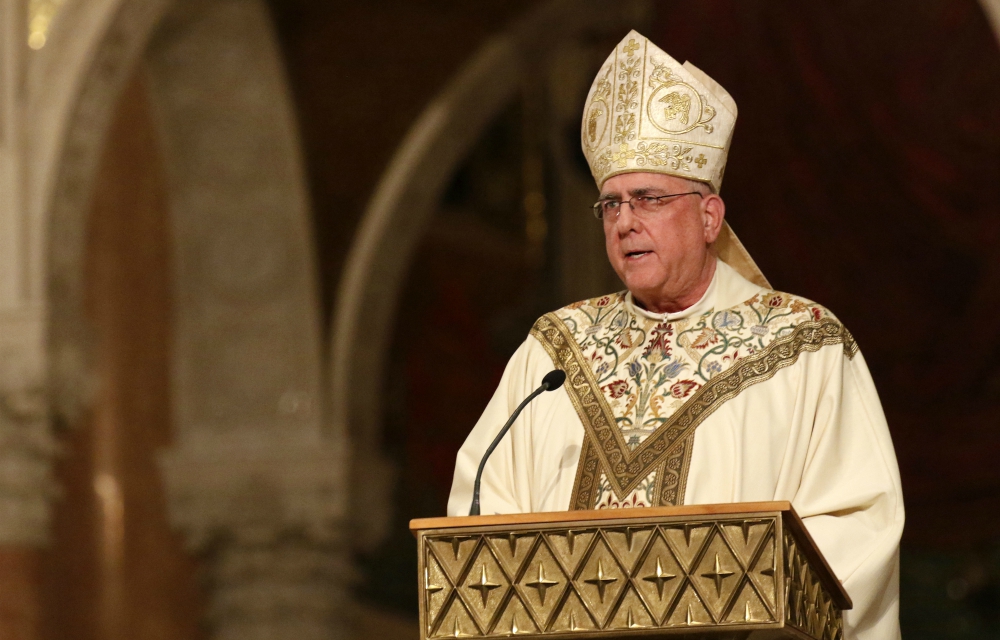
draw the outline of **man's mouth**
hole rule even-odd
[[[630,251],[625,253],[626,259],[637,259],[651,253],[650,251]]]

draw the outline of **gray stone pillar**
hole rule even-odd
[[[56,449],[51,431],[45,382],[46,362],[42,305],[28,284],[38,275],[31,270],[33,260],[25,241],[29,218],[25,205],[24,183],[26,150],[22,121],[24,57],[27,49],[27,3],[16,0],[0,0],[0,546],[30,548],[44,545],[49,537],[50,503],[56,492],[51,475],[52,459]]]
[[[42,382],[44,354],[41,347],[41,322],[19,313],[0,314],[0,546],[41,547],[48,543],[51,515],[51,504],[58,492],[52,476],[52,466],[57,447],[51,428],[48,401]]]
[[[49,425],[46,398],[36,390],[8,390],[0,393],[0,545],[39,547],[48,543],[51,515],[51,503],[58,493],[52,475],[52,462],[56,447]]]
[[[270,444],[260,441],[250,447],[232,442],[171,451],[162,458],[171,503],[173,524],[184,533],[188,548],[203,561],[209,600],[208,623],[216,640],[326,640],[346,637],[348,569],[342,527],[344,494],[339,476],[344,464],[340,452],[319,442],[283,443],[272,440]]]
[[[311,222],[290,95],[265,5],[259,0],[180,0],[174,4],[152,41],[146,60],[153,109],[162,131],[175,247],[173,399],[177,443],[161,457],[172,523],[184,535],[187,546],[204,561],[209,600],[209,626],[214,640],[335,640],[346,636],[347,548],[342,538],[346,514],[345,443],[323,427],[319,309]]]
[[[58,494],[52,475],[52,463],[57,449],[50,425],[47,398],[40,386],[10,385],[0,389],[0,546],[41,547],[48,543],[52,501]],[[0,332],[5,330],[0,322]]]

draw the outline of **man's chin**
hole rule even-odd
[[[652,287],[637,287],[626,282],[625,287],[632,295],[632,299],[639,304],[640,307],[645,307],[650,302],[656,299],[655,289]]]
[[[627,264],[624,270],[623,279],[628,289],[634,293],[636,293],[641,290],[651,290],[658,289],[662,282],[662,275],[657,270],[648,268],[640,265],[635,265],[631,269]]]

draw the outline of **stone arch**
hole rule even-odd
[[[1000,41],[1000,0],[979,0],[981,6],[987,18],[999,43]]]
[[[530,76],[541,74],[541,61],[561,44],[587,34],[605,32],[644,23],[652,5],[644,0],[607,4],[590,0],[550,0],[524,17],[505,32],[490,40],[469,60],[440,94],[429,104],[403,140],[370,199],[345,264],[334,308],[331,339],[331,428],[338,438],[351,441],[353,486],[365,486],[364,507],[352,510],[352,523],[362,534],[356,537],[372,542],[385,535],[389,526],[392,470],[379,454],[379,431],[382,421],[380,398],[383,387],[381,382],[399,295],[416,246],[424,233],[448,181],[474,143],[513,98],[539,80]]]
[[[39,114],[30,121],[31,138],[38,144],[29,174],[28,207],[31,214],[30,252],[34,258],[31,286],[48,310],[48,348],[50,393],[56,412],[68,417],[76,415],[93,387],[89,365],[90,341],[83,314],[82,270],[85,226],[91,191],[105,134],[122,89],[137,65],[153,31],[170,5],[167,1],[147,3],[111,0],[88,7],[86,2],[68,3],[54,24],[49,44],[31,62],[28,76],[34,83],[29,93],[29,110]]]
[[[292,108],[278,51],[263,2],[214,2],[209,3],[121,0],[84,12],[83,2],[68,5],[50,40],[55,46],[65,34],[71,46],[43,50],[49,58],[35,61],[42,72],[76,56],[84,60],[77,78],[60,78],[48,83],[72,88],[72,95],[42,97],[49,102],[65,102],[63,122],[59,122],[58,105],[47,119],[39,120],[35,128],[50,127],[63,131],[42,153],[52,154],[52,170],[36,175],[33,204],[42,211],[36,233],[46,248],[45,282],[50,318],[50,351],[58,405],[70,413],[82,400],[63,388],[86,389],[86,336],[81,309],[81,268],[84,224],[97,160],[109,121],[123,86],[138,65],[145,64],[151,80],[153,99],[170,165],[172,191],[189,199],[172,209],[179,215],[202,203],[201,217],[225,209],[218,198],[232,196],[241,199],[240,211],[250,211],[255,220],[278,211],[278,233],[260,233],[254,238],[285,257],[272,256],[271,260],[296,260],[287,273],[296,294],[296,313],[307,319],[301,338],[311,344],[302,351],[317,351],[315,279],[307,196]],[[241,151],[265,150],[273,161],[264,166],[217,154],[219,145],[228,149],[245,142]],[[227,81],[231,91],[212,93],[214,103],[194,93],[205,90],[205,77]],[[68,25],[80,17],[90,17],[93,42],[72,33]],[[209,180],[176,170],[180,163],[195,160],[201,170],[214,171]],[[219,231],[204,226],[198,229],[176,229],[180,240],[199,241],[198,232]],[[177,286],[184,287],[188,277],[212,278],[219,274],[204,271],[178,274]],[[231,112],[234,106],[259,108],[238,123]],[[192,149],[184,144],[214,144],[208,137],[222,130],[227,134],[216,138],[214,150]],[[217,30],[216,47],[206,47],[203,30],[209,26]],[[260,74],[253,83],[247,80],[251,68]],[[236,69],[238,55],[248,67]],[[310,365],[311,374],[318,375],[318,364]],[[261,128],[261,118],[273,118]],[[188,153],[183,161],[173,155]],[[265,198],[251,203],[253,195]],[[200,78],[202,85],[191,89]]]
[[[30,286],[47,310],[50,405],[70,423],[91,400],[93,349],[83,310],[84,241],[92,189],[106,133],[125,84],[139,68],[143,68],[166,171],[173,242],[174,338],[171,352],[175,445],[160,457],[172,524],[183,532],[190,551],[205,555],[212,601],[226,600],[227,607],[210,607],[216,637],[245,637],[248,625],[271,628],[276,636],[332,637],[339,622],[341,580],[337,527],[343,511],[342,447],[323,433],[318,287],[308,197],[291,96],[267,7],[262,0],[70,0],[55,22],[47,45],[31,62],[30,77],[46,79],[29,90],[30,135],[39,137],[28,188],[32,263]],[[274,607],[254,594],[301,588],[312,597],[296,599],[303,611],[274,621]]]

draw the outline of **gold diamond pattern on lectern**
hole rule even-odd
[[[772,532],[761,546],[757,559],[751,566],[750,576],[759,587],[759,593],[763,596],[770,611],[775,612],[776,608],[775,596],[776,592],[775,582],[777,574],[776,551],[773,539],[774,533]]]
[[[490,545],[496,556],[508,574],[513,576],[531,551],[538,534],[526,534],[512,533],[507,535],[489,536]]]
[[[482,544],[469,564],[459,588],[460,595],[482,630],[490,629],[493,615],[498,609],[500,604],[504,599],[509,588],[510,583],[489,546]]]
[[[460,600],[453,598],[431,638],[454,638],[473,637],[481,635],[472,618]]]
[[[678,591],[685,581],[685,572],[670,549],[661,533],[657,533],[649,547],[644,560],[634,574],[639,591],[656,619],[662,623]]]
[[[597,629],[596,622],[575,589],[571,589],[567,597],[560,607],[555,618],[550,625],[549,630],[555,632],[570,632],[589,631]]]
[[[599,624],[603,627],[613,611],[620,595],[628,582],[627,574],[619,565],[618,561],[603,537],[598,535],[589,554],[574,577],[574,581],[585,603]]]
[[[664,535],[670,543],[685,570],[690,568],[709,534],[715,527],[710,523],[663,527]]]
[[[634,567],[638,559],[655,530],[649,528],[631,527],[626,527],[611,529],[604,532],[605,537],[617,553],[624,565],[629,568]]]
[[[741,523],[724,524],[721,527],[731,548],[736,554],[744,566],[749,566],[752,562],[754,553],[760,548],[760,544],[763,539],[770,531],[770,521],[754,521],[748,520]]]
[[[429,543],[450,579],[454,582],[458,582],[460,575],[470,556],[476,548],[479,542],[479,536],[447,536],[433,539]]]
[[[786,600],[784,622],[819,640],[843,640],[842,619],[838,608],[790,534],[780,537],[775,517],[761,517],[748,521],[735,519],[679,524],[612,525],[575,530],[561,528],[478,534],[455,537],[430,535],[424,539],[422,593],[427,638],[478,637],[588,633],[624,633],[646,629],[691,629],[778,623],[779,599]]]
[[[638,595],[634,587],[629,585],[608,626],[617,629],[629,629],[652,628],[657,626],[656,622]]]
[[[744,572],[721,532],[717,529],[710,536],[692,575],[692,579],[716,621],[721,620],[723,612],[737,588]]]
[[[784,541],[785,571],[787,596],[786,621],[814,637],[823,640],[843,640],[842,618],[838,608],[812,571],[807,558],[799,550],[794,538],[786,533]]]
[[[527,610],[524,604],[517,594],[513,594],[503,609],[491,634],[495,636],[513,636],[527,634],[537,634],[540,630]]]
[[[451,596],[453,589],[453,585],[434,556],[430,554],[425,564],[424,577],[424,590],[426,601],[427,620],[429,625],[433,626],[446,603]]]
[[[713,624],[713,619],[710,613],[703,603],[702,599],[688,579],[683,587],[683,589],[664,626],[671,627],[687,627]]]
[[[562,599],[563,595],[570,584],[570,580],[546,543],[542,541],[532,555],[531,559],[525,565],[525,569],[517,583],[517,589],[522,595],[525,602],[543,626],[549,619]]]
[[[588,550],[593,539],[596,534],[596,530],[573,530],[568,530],[548,533],[544,536],[549,543],[552,550],[569,572],[573,573]]]
[[[734,623],[770,622],[775,621],[751,581],[745,579],[727,615],[723,618],[725,622]]]

